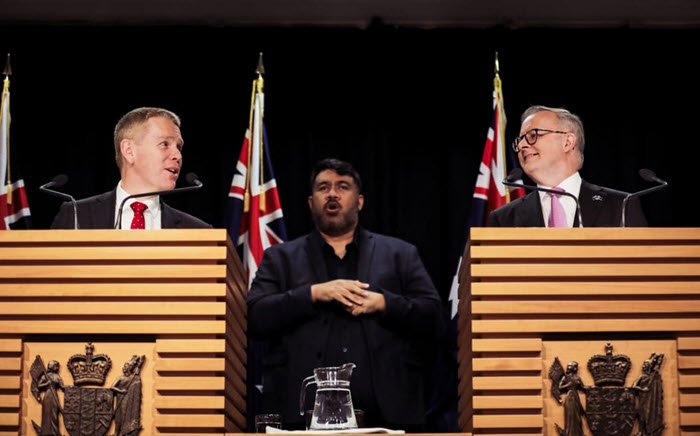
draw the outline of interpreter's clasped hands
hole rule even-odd
[[[342,304],[348,312],[355,316],[377,312],[381,312],[385,310],[385,301],[384,296],[380,293],[369,291],[368,289],[370,285],[356,280],[339,279],[319,284],[311,285],[311,296],[312,302],[329,302],[335,300]]]

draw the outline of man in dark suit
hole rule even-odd
[[[514,141],[513,146],[523,170],[538,186],[550,189],[561,189],[576,196],[580,205],[583,227],[617,227],[621,225],[623,199],[625,195],[621,192],[591,184],[582,179],[578,173],[584,162],[584,134],[583,125],[579,117],[565,109],[540,106],[532,106],[523,113],[520,134]],[[527,195],[511,202],[490,213],[488,227],[579,227],[576,203],[572,198],[565,195],[555,196],[543,192],[533,191]],[[647,223],[639,202],[636,197],[627,204],[625,226],[644,227]],[[554,218],[553,210],[561,212],[561,221]]]
[[[313,374],[314,368],[352,363],[356,365],[350,384],[354,407],[364,410],[365,426],[421,431],[424,423],[423,376],[426,346],[444,331],[446,324],[442,314],[440,298],[430,279],[414,246],[398,239],[373,233],[358,226],[358,217],[363,205],[360,177],[349,163],[333,159],[326,159],[318,163],[311,177],[311,194],[308,200],[315,228],[310,234],[266,250],[248,295],[248,327],[251,338],[269,341],[269,349],[264,361],[263,411],[281,413],[286,429],[304,428],[304,421],[298,409],[302,379]],[[313,393],[310,388],[306,398],[311,397],[304,408],[313,409]]]
[[[181,168],[183,140],[180,131],[180,118],[175,114],[165,109],[144,107],[132,110],[121,118],[115,129],[114,138],[116,161],[121,173],[121,180],[115,189],[106,193],[78,201],[77,206],[78,224],[80,229],[113,229],[119,213],[118,207],[126,197],[136,194],[174,189]],[[161,200],[158,195],[127,200],[122,211],[121,228],[141,228],[150,229],[173,228],[205,228],[211,226],[195,217],[170,207]],[[72,203],[66,202],[61,207],[51,226],[54,229],[74,229],[74,212]]]

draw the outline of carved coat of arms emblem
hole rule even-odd
[[[45,368],[41,356],[37,355],[29,371],[32,379],[31,390],[34,397],[42,406],[42,420],[40,425],[32,421],[33,428],[39,436],[61,436],[58,417],[62,413],[65,427],[70,436],[104,436],[115,419],[115,436],[135,436],[140,432],[141,386],[140,371],[146,356],[134,356],[124,364],[123,375],[116,380],[110,388],[92,387],[85,386],[103,386],[112,364],[111,359],[106,354],[94,354],[94,346],[90,342],[86,346],[86,353],[73,355],[68,359],[67,368],[74,380],[74,386],[65,386],[58,372],[60,365],[56,360],[51,360]],[[64,404],[62,409],[57,392],[59,389],[64,391]]]
[[[665,355],[653,353],[643,364],[642,373],[634,382],[631,387],[624,387],[626,377],[631,367],[630,357],[621,354],[613,355],[611,344],[606,344],[606,355],[594,355],[589,359],[587,367],[594,380],[594,386],[584,386],[578,374],[578,363],[574,361],[568,363],[566,371],[556,357],[548,372],[551,380],[551,394],[564,408],[564,428],[555,423],[559,436],[583,436],[583,420],[585,419],[592,433],[596,436],[629,436],[633,430],[635,422],[639,423],[637,436],[661,436],[665,426],[663,418],[663,385],[660,370]],[[579,392],[584,392],[586,396],[586,408],[581,404]]]

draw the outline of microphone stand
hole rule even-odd
[[[129,199],[141,197],[163,195],[186,192],[196,190],[202,188],[203,185],[194,173],[187,173],[186,180],[194,186],[183,187],[170,190],[155,191],[130,195],[124,198],[119,207],[119,212],[114,227],[116,229],[120,229],[121,227],[123,208],[125,204]]]
[[[68,177],[64,174],[60,174],[51,181],[39,187],[40,191],[53,195],[70,200],[72,204],[73,208],[74,216],[74,229],[79,230],[77,211],[77,203],[74,197],[68,194],[53,190],[48,188],[56,186],[59,187],[63,186],[68,180]]]
[[[569,196],[574,199],[580,228],[583,228],[583,223],[580,206],[577,197],[571,193],[537,186],[532,186],[513,182],[511,181],[522,177],[522,170],[519,168],[514,168],[502,182],[505,186],[517,187],[532,190],[546,192],[552,194]]]
[[[659,185],[637,192],[629,194],[623,199],[622,208],[621,227],[626,227],[626,210],[628,202],[632,198],[637,197],[643,195],[663,189],[668,186],[667,182],[658,178],[653,171],[646,169],[640,169],[639,172],[640,176],[646,181],[659,183]]]

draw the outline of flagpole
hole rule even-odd
[[[499,63],[498,52],[495,52],[495,62],[494,67],[495,71],[494,84],[494,91],[496,95],[496,102],[499,119],[498,128],[499,142],[501,142],[503,168],[506,169],[507,155],[507,151],[505,141],[505,128],[506,120],[505,116],[502,86],[502,82],[499,75],[500,71]],[[510,202],[510,193],[509,189],[505,189],[506,203]],[[505,178],[506,174],[504,173],[500,177]]]
[[[252,158],[253,121],[253,117],[255,112],[255,104],[257,89],[257,79],[254,79],[252,87],[250,109],[249,118],[248,133],[250,137],[248,141],[247,159],[246,166],[247,170],[245,183],[243,211],[248,213],[250,206],[250,173]],[[262,56],[261,52],[260,56]]]
[[[7,204],[11,206],[13,197],[12,192],[12,187],[10,165],[10,149],[9,108],[9,88],[10,82],[9,77],[11,74],[10,53],[8,53],[4,73],[5,77],[3,86],[1,107],[0,110],[1,117],[0,122],[4,123],[7,122],[5,129],[5,143],[0,145],[1,146],[6,148],[6,172],[7,178],[6,182],[7,190]]]
[[[260,131],[258,133],[259,167],[259,181],[260,191],[259,208],[264,214],[266,201],[265,200],[264,177],[264,137],[263,139],[264,131],[263,119],[264,115],[264,81],[263,76],[264,72],[263,55],[261,51],[256,71],[258,75],[257,82],[257,93],[256,98],[260,107],[257,113],[258,120],[257,120]]]

